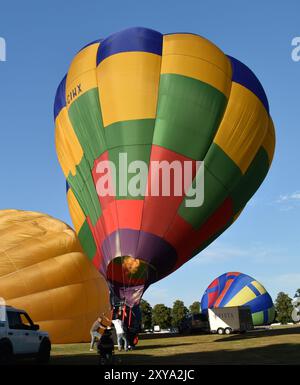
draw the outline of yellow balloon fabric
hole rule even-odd
[[[41,329],[49,332],[52,343],[67,343],[86,342],[90,339],[89,331],[92,324],[99,315],[104,312],[109,316],[110,312],[109,291],[105,280],[83,253],[75,233],[71,228],[61,221],[47,215],[35,212],[15,210],[0,210],[0,296],[5,300],[6,304],[26,310],[35,323],[39,324]]]

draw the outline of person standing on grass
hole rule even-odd
[[[93,348],[97,338],[100,340],[101,336],[100,332],[99,334],[99,329],[102,329],[103,331],[108,327],[102,323],[103,319],[103,318],[110,323],[110,321],[102,312],[102,318],[101,316],[97,318],[97,319],[93,324],[90,330],[91,337],[90,350],[91,351],[95,350]]]
[[[124,330],[124,325],[123,321],[119,318],[115,318],[117,319],[112,320],[113,325],[114,325],[117,336],[118,350],[121,351],[122,349],[122,342],[124,342],[124,347],[125,351],[128,351],[128,342],[125,331]]]

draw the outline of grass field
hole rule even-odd
[[[277,327],[267,330],[258,330],[244,334],[238,334],[226,336],[212,335],[200,335],[178,336],[163,338],[158,338],[141,340],[135,350],[130,352],[116,352],[116,359],[118,363],[125,365],[178,364],[182,365],[213,364],[300,364],[300,326]],[[62,365],[78,365],[82,364],[87,365],[94,365],[98,364],[98,355],[94,352],[89,352],[89,344],[53,345],[52,350],[51,364]]]

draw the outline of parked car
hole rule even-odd
[[[180,324],[178,329],[179,333],[184,334],[190,334],[194,332],[205,332],[209,331],[209,325],[208,320],[206,315],[199,313],[195,313],[193,314],[189,314],[184,318]]]
[[[39,325],[34,324],[26,311],[18,309],[8,306],[4,306],[1,313],[5,315],[1,317],[0,324],[0,363],[10,363],[15,358],[30,357],[34,357],[38,363],[47,363],[50,357],[51,345],[50,339],[48,333],[39,330]]]

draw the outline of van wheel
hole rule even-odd
[[[222,335],[224,334],[224,329],[222,328],[218,328],[217,330],[217,334]]]
[[[12,348],[10,343],[6,341],[2,342],[0,342],[0,364],[11,364],[13,361],[13,353]]]
[[[232,333],[232,329],[230,328],[225,328],[225,333],[226,335],[230,335]]]
[[[41,343],[38,354],[36,358],[37,363],[39,363],[43,364],[48,363],[50,358],[51,344],[49,339],[45,337]]]

